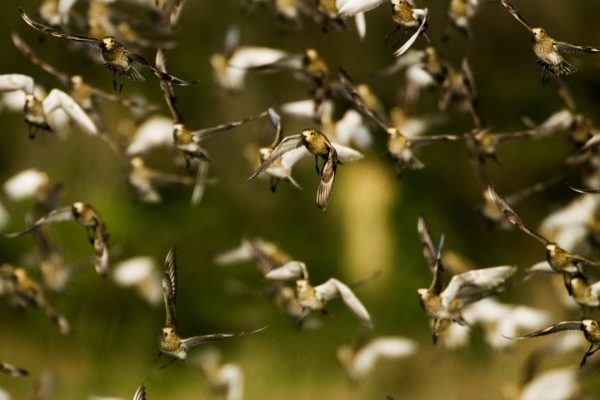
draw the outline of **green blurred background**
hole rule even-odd
[[[503,399],[504,387],[518,383],[524,358],[538,343],[521,343],[511,352],[496,353],[485,344],[478,328],[468,348],[452,351],[431,345],[428,322],[419,306],[415,289],[429,286],[430,280],[416,232],[417,215],[425,212],[436,234],[446,232],[446,248],[462,252],[479,267],[508,264],[525,267],[544,258],[543,248],[519,232],[490,230],[476,210],[481,201],[479,186],[469,167],[464,143],[446,143],[425,148],[418,153],[428,167],[396,179],[392,164],[383,156],[384,134],[374,131],[377,144],[360,162],[340,166],[331,206],[324,213],[313,205],[317,179],[310,161],[303,161],[294,170],[302,192],[283,184],[273,195],[264,181],[244,182],[253,170],[242,153],[246,143],[270,143],[264,122],[254,122],[206,143],[212,157],[211,174],[219,183],[208,188],[199,208],[189,207],[189,189],[161,189],[164,203],[154,206],[137,203],[125,183],[126,167],[100,140],[76,133],[63,140],[51,134],[40,134],[31,142],[21,114],[1,113],[0,182],[31,166],[48,172],[53,182],[65,182],[67,204],[81,199],[93,205],[105,219],[111,238],[113,262],[137,255],[153,256],[160,266],[170,246],[177,245],[179,260],[178,309],[181,335],[237,330],[269,324],[269,329],[256,335],[217,344],[224,360],[237,362],[246,372],[246,399],[384,399],[387,394],[397,399]],[[111,281],[97,277],[91,267],[75,277],[63,295],[51,295],[56,307],[72,322],[74,334],[62,337],[39,310],[18,311],[0,298],[0,360],[28,368],[32,376],[20,379],[0,375],[0,385],[18,399],[27,398],[39,374],[49,369],[58,375],[55,399],[81,399],[93,394],[130,398],[140,382],[146,383],[149,399],[185,399],[212,398],[198,368],[178,361],[163,370],[164,358],[157,362],[158,336],[164,320],[163,307],[151,308],[132,291],[116,287]],[[368,38],[360,43],[354,30],[324,33],[310,21],[301,29],[279,29],[272,9],[257,7],[248,11],[240,1],[189,1],[185,7],[175,39],[180,44],[169,52],[169,67],[174,76],[200,80],[197,86],[176,89],[182,113],[190,127],[206,127],[250,115],[283,102],[307,98],[309,87],[285,74],[249,74],[245,91],[236,95],[226,93],[213,82],[209,55],[222,51],[224,34],[229,25],[239,25],[242,45],[261,45],[299,53],[309,46],[317,49],[335,72],[342,65],[359,82],[368,82],[388,108],[396,103],[402,75],[374,81],[369,74],[393,62],[392,49],[382,41],[392,27],[388,4],[367,14]],[[331,304],[319,330],[300,331],[265,299],[228,295],[225,282],[234,278],[260,291],[263,279],[250,263],[223,269],[213,263],[214,255],[238,245],[243,235],[258,236],[277,242],[295,258],[307,263],[314,284],[333,276],[349,282],[382,270],[379,278],[356,290],[376,322],[373,335],[400,335],[413,338],[421,344],[417,355],[402,361],[383,362],[361,385],[350,384],[334,355],[338,345],[353,342],[361,328],[339,300]],[[448,60],[458,66],[463,56],[470,57],[481,98],[481,110],[488,124],[499,131],[517,130],[524,114],[539,122],[564,105],[552,84],[542,88],[527,32],[498,4],[485,5],[471,23],[476,38],[470,42],[453,30],[449,43],[441,44],[439,39],[445,27],[446,1],[420,0],[430,11],[429,35]],[[0,73],[25,73],[48,88],[59,87],[55,80],[30,63],[13,48],[8,32],[19,31],[44,59],[111,92],[111,73],[67,48],[64,41],[48,37],[40,44],[37,35],[20,20],[17,6],[34,11],[37,1],[8,2],[0,18]],[[561,135],[537,141],[506,144],[499,149],[502,166],[488,165],[492,179],[504,193],[518,189],[559,172],[572,147]],[[532,24],[543,26],[555,37],[571,42],[599,46],[600,1],[530,1],[515,4]],[[597,121],[600,89],[598,56],[568,57],[580,70],[568,79],[580,110]],[[546,308],[556,320],[579,317],[578,312],[566,312],[549,289],[549,280],[540,277],[504,293],[503,300]],[[517,207],[526,220],[536,225],[544,215],[576,196],[562,183]],[[79,226],[66,223],[50,228],[54,238],[65,248],[68,260],[82,260],[91,253]],[[0,240],[1,262],[20,264],[34,247],[32,237]],[[141,94],[162,107],[159,113],[169,116],[157,81],[146,73],[147,83],[125,82],[123,95]],[[126,136],[130,113],[110,104],[103,108],[112,131]],[[449,123],[429,133],[462,133],[472,128],[465,114],[450,114]],[[5,202],[12,216],[10,231],[21,228],[30,204]],[[424,92],[417,112],[436,112],[437,92]],[[292,135],[307,123],[284,117],[284,130]],[[556,365],[576,365],[579,354],[555,361]]]

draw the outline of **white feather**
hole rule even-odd
[[[351,375],[356,378],[361,378],[367,375],[373,368],[378,360],[382,358],[397,359],[404,358],[414,354],[417,349],[417,344],[414,340],[398,337],[380,337],[371,341],[356,352],[353,359],[350,367]]]
[[[335,136],[338,143],[342,145],[348,145],[352,143],[356,144],[359,148],[367,148],[371,146],[373,142],[372,136],[361,114],[355,110],[349,109],[335,125]]]
[[[388,0],[336,0],[336,5],[338,9],[338,14],[341,16],[353,16],[357,14],[357,13],[366,12],[371,10],[386,2]]]
[[[5,74],[0,76],[0,92],[22,91],[26,94],[33,94],[34,88],[34,80],[29,76],[21,74]]]
[[[446,288],[441,294],[442,304],[444,308],[449,309],[453,301],[459,297],[461,289],[468,287],[474,290],[481,288],[492,288],[501,284],[516,272],[517,268],[510,266],[498,266],[496,267],[487,268],[469,271],[458,275],[454,275]]]
[[[579,394],[579,385],[577,381],[577,369],[572,366],[546,371],[537,376],[523,388],[520,398],[520,400],[560,400],[571,399]]]
[[[60,110],[66,113],[71,121],[75,123],[83,132],[92,135],[98,134],[97,127],[91,119],[73,98],[61,90],[53,89],[43,101],[43,110],[49,124],[53,130],[58,131],[63,127],[59,126],[53,126],[53,121],[51,117],[52,113]]]
[[[301,277],[308,278],[308,272],[306,266],[303,262],[295,261],[290,261],[282,266],[274,269],[268,272],[265,276],[266,279],[273,280],[291,280],[296,279]]]
[[[358,317],[361,322],[367,326],[372,327],[372,323],[371,318],[366,308],[347,285],[334,278],[331,278],[324,283],[315,287],[315,294],[318,300],[326,304],[330,300],[336,297],[341,297],[344,302],[351,311]]]
[[[357,13],[355,16],[355,22],[358,34],[360,39],[363,40],[366,36],[367,31],[366,20],[364,13],[360,12],[362,13]]]

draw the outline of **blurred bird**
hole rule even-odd
[[[75,202],[71,206],[60,208],[53,210],[43,217],[39,219],[26,229],[22,231],[4,235],[9,238],[20,236],[31,232],[43,226],[69,220],[74,220],[85,228],[89,242],[94,246],[95,254],[95,268],[98,274],[104,277],[108,274],[109,261],[108,240],[108,235],[105,225],[96,211],[89,204],[81,202]]]
[[[26,369],[14,366],[14,365],[2,362],[0,362],[0,372],[16,377],[21,377],[29,375],[29,373]]]
[[[569,293],[575,302],[581,306],[584,314],[586,314],[591,309],[600,307],[600,281],[591,282],[582,272],[565,275],[565,283]]]
[[[185,338],[180,338],[176,331],[177,325],[176,309],[175,305],[177,280],[177,270],[175,249],[173,247],[167,255],[165,262],[165,269],[162,281],[164,302],[165,303],[166,317],[165,325],[161,331],[160,343],[159,347],[160,351],[159,355],[162,353],[168,354],[178,359],[185,360],[187,356],[187,352],[193,347],[203,343],[223,340],[238,336],[245,335],[245,333],[222,333],[202,335]]]
[[[22,18],[29,26],[43,33],[57,37],[84,43],[97,48],[101,50],[102,58],[105,62],[105,66],[113,72],[113,86],[116,92],[117,86],[116,75],[133,80],[142,81],[146,79],[134,68],[134,64],[138,64],[143,67],[149,69],[161,80],[165,80],[173,84],[187,86],[196,83],[182,80],[166,73],[162,72],[141,56],[129,50],[111,36],[105,37],[101,40],[84,36],[72,35],[58,31],[35,20],[28,16],[22,8],[19,9]],[[123,82],[120,82],[119,91],[122,90]]]
[[[448,5],[447,16],[450,25],[469,38],[472,39],[473,35],[470,25],[470,21],[474,16],[483,4],[494,2],[495,0],[450,0]],[[448,38],[448,33],[446,30],[441,38],[444,40]]]
[[[154,259],[150,257],[139,256],[124,260],[115,265],[112,270],[111,277],[115,283],[123,287],[134,287],[139,295],[150,304],[154,306],[158,305],[161,301],[162,287],[162,275],[158,272]]]
[[[130,168],[127,180],[130,185],[136,193],[136,198],[143,202],[155,204],[161,202],[161,197],[158,191],[156,190],[155,185],[171,185],[176,184],[178,185],[193,186],[197,180],[193,177],[189,176],[184,176],[160,171],[147,167],[142,157],[138,156],[134,156],[129,160]]]
[[[4,290],[0,290],[0,292],[4,291],[10,294],[13,302],[20,307],[25,307],[34,306],[44,310],[46,315],[58,328],[61,333],[66,335],[71,332],[71,326],[64,316],[59,313],[50,302],[41,286],[36,282],[30,278],[25,269],[6,264],[0,266],[0,287]]]
[[[220,364],[220,353],[215,349],[211,349],[204,352],[197,360],[212,390],[218,394],[223,394],[227,400],[242,400],[244,391],[244,375],[243,371],[239,365],[235,363]]]
[[[30,168],[19,172],[8,179],[4,182],[3,187],[4,191],[9,198],[14,201],[33,199],[42,209],[53,208],[52,206],[56,206],[57,200],[60,194],[62,185],[58,184],[51,184],[50,178],[46,172],[34,168]]]
[[[153,116],[143,121],[135,130],[131,136],[131,140],[125,152],[126,156],[130,157],[144,154],[158,147],[174,147],[173,132],[173,121],[167,117],[159,116]]]
[[[501,133],[492,133],[490,128],[473,129],[469,134],[467,134],[465,139],[470,151],[483,163],[486,158],[490,158],[498,162],[497,147],[503,143],[518,140],[534,140],[547,135],[549,132],[537,128],[515,132]]]
[[[516,340],[536,337],[548,335],[559,332],[566,331],[582,331],[585,338],[590,344],[579,365],[580,369],[584,366],[588,357],[592,355],[600,349],[600,326],[597,321],[589,319],[585,319],[581,321],[565,321],[557,323],[546,328],[520,337],[512,338]]]
[[[538,27],[532,28],[517,11],[509,0],[501,0],[502,4],[516,20],[522,24],[532,35],[534,53],[537,59],[537,63],[542,67],[542,73],[541,78],[542,84],[546,84],[549,79],[545,71],[549,71],[556,76],[569,75],[575,72],[576,68],[563,59],[561,53],[589,53],[591,54],[600,52],[600,49],[588,46],[575,45],[565,42],[558,41],[549,36],[543,28]]]
[[[69,24],[71,11],[77,0],[42,0],[38,11],[42,19],[52,26],[66,26]]]
[[[441,86],[442,90],[441,96],[439,102],[439,109],[443,111],[447,111],[450,104],[455,103],[461,110],[466,109],[473,121],[475,128],[483,128],[485,123],[479,111],[479,98],[471,65],[467,58],[463,58],[460,70],[449,67]]]
[[[296,279],[296,296],[300,304],[303,308],[303,314],[300,321],[305,317],[313,310],[325,310],[326,304],[331,300],[340,296],[346,305],[366,327],[372,328],[373,326],[370,315],[364,306],[347,285],[335,278],[331,278],[321,285],[315,286],[311,285],[308,278],[308,272],[304,263],[296,261],[292,261],[284,265],[271,271],[265,275],[265,279],[276,280],[292,280]]]
[[[49,94],[39,99],[34,92],[34,81],[30,76],[19,74],[8,74],[4,75],[0,75],[0,92],[22,91],[25,95],[24,111],[25,121],[28,125],[29,129],[29,138],[34,139],[37,128],[46,131],[55,131],[59,132],[67,128],[65,117],[66,115],[67,120],[73,122],[84,132],[91,135],[96,135],[98,131],[97,127],[86,113],[73,98],[64,92],[58,89],[52,89]]]
[[[143,384],[141,384],[138,388],[134,394],[133,399],[134,400],[146,400],[146,394],[145,385]]]
[[[418,345],[415,341],[401,337],[391,337],[381,336],[369,341],[363,342],[353,347],[346,345],[338,347],[337,352],[338,359],[344,368],[349,377],[356,381],[365,378],[374,368],[379,359],[400,359],[405,358],[416,353]]]
[[[321,178],[317,193],[316,205],[321,209],[325,210],[330,200],[337,166],[340,162],[336,149],[326,136],[322,133],[313,129],[305,129],[299,134],[286,137],[279,142],[263,160],[261,165],[247,180],[251,180],[257,177],[261,173],[267,170],[274,163],[281,162],[285,169],[283,162],[285,155],[304,147],[309,152],[315,156],[315,164],[317,173]],[[319,170],[318,158],[325,160],[323,167]]]
[[[497,192],[493,185],[489,184],[488,189],[490,196],[494,201],[498,208],[509,222],[517,227],[522,231],[545,245],[547,260],[552,269],[557,272],[562,273],[575,274],[581,271],[579,265],[581,263],[594,266],[599,266],[599,263],[578,255],[568,253],[556,243],[550,241],[534,230],[525,225],[521,218],[517,215],[503,198]]]
[[[394,163],[399,177],[405,168],[416,169],[424,168],[425,165],[413,154],[413,149],[420,146],[443,141],[455,141],[463,138],[455,135],[442,135],[415,137],[407,137],[396,127],[384,120],[368,107],[366,102],[357,89],[350,76],[344,70],[340,70],[340,77],[345,89],[351,97],[356,107],[364,114],[372,120],[387,133],[388,137],[387,146],[387,153]]]
[[[272,270],[285,264],[292,260],[291,256],[284,251],[278,244],[263,239],[258,237],[243,237],[240,246],[228,251],[218,254],[214,260],[216,264],[223,266],[239,262],[250,261],[254,262],[263,276]]]

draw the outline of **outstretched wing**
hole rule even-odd
[[[169,81],[160,79],[160,86],[162,90],[167,104],[169,108],[175,123],[183,123],[183,118],[177,106],[177,101],[172,85]],[[167,73],[167,68],[166,66],[167,62],[166,58],[165,49],[159,48],[157,51],[155,62],[158,70],[163,73]]]
[[[0,362],[0,372],[16,377],[20,377],[29,375],[29,373],[26,369],[14,366],[14,365],[6,363]]]
[[[521,339],[542,336],[549,335],[554,333],[563,331],[582,330],[583,328],[583,323],[580,321],[563,321],[543,329],[520,337],[512,338],[510,339]]]
[[[57,110],[62,110],[69,116],[70,120],[76,124],[81,130],[90,135],[98,135],[98,129],[92,120],[88,115],[74,99],[66,93],[58,89],[52,89],[48,96],[43,100],[43,108],[44,112],[47,117],[53,112]]]
[[[187,86],[192,85],[197,83],[197,81],[186,81],[176,77],[166,72],[161,71],[160,69],[151,64],[142,56],[129,50],[126,50],[126,54],[131,60],[152,71],[158,78],[180,86]]]
[[[574,45],[566,42],[555,41],[554,46],[559,52],[568,53],[588,53],[592,54],[600,52],[600,49],[589,46]]]
[[[369,372],[374,366],[378,359],[383,358],[398,359],[410,356],[417,351],[417,343],[413,340],[400,337],[379,337],[368,343],[357,352],[354,359],[354,367],[358,375],[363,375]]]
[[[428,11],[426,7],[425,9],[422,9],[422,15],[418,16],[421,18],[421,22],[417,30],[413,34],[399,49],[394,52],[394,56],[398,57],[402,56],[405,52],[409,50],[410,48],[421,34],[425,31],[427,24],[427,15]]]
[[[521,218],[512,209],[508,204],[497,192],[492,184],[488,184],[488,191],[491,197],[494,201],[499,209],[507,220],[511,223],[516,226],[521,230],[531,236],[545,245],[551,243],[544,237],[537,232],[525,225]]]
[[[271,154],[261,165],[247,180],[251,180],[255,178],[264,171],[274,162],[280,157],[286,153],[292,150],[299,148],[303,145],[303,139],[301,134],[286,137],[281,141],[279,145],[275,148]]]
[[[281,142],[282,136],[282,130],[281,117],[274,108],[269,108],[267,111],[267,115],[272,125],[275,129],[275,136],[273,141],[270,148],[274,148]]]
[[[351,77],[344,69],[340,68],[339,71],[340,79],[346,91],[350,97],[359,110],[384,130],[387,131],[388,127],[390,126],[389,122],[385,118],[385,117],[378,114],[373,110],[368,107],[366,102],[358,90]]]
[[[325,303],[336,297],[340,296],[346,305],[358,318],[365,326],[372,328],[373,324],[369,313],[366,308],[347,285],[340,281],[334,278],[331,278],[324,283],[315,287],[315,293],[318,299],[322,300]]]
[[[72,220],[75,218],[72,207],[68,205],[68,207],[61,208],[53,210],[43,217],[37,220],[33,225],[22,231],[14,233],[6,234],[4,236],[12,238],[13,237],[17,237],[28,233],[40,227],[40,226],[47,225],[68,220]]]
[[[94,244],[95,267],[96,271],[100,276],[105,277],[108,275],[109,264],[108,235],[105,228],[104,224],[100,223],[95,230]]]
[[[211,334],[195,336],[188,338],[182,339],[181,343],[183,348],[187,350],[197,345],[209,342],[214,342],[223,340],[231,338],[240,335],[235,333],[218,333],[216,334]]]
[[[12,91],[21,90],[27,94],[33,94],[34,88],[34,80],[29,76],[22,74],[4,74],[0,76],[0,92],[8,92]]]
[[[84,36],[66,34],[39,22],[33,19],[28,15],[26,13],[23,8],[19,8],[19,11],[23,20],[31,27],[43,33],[48,34],[55,37],[63,38],[84,43],[85,44],[100,48],[103,41],[100,40]]]
[[[348,16],[353,16],[359,13],[369,11],[377,7],[385,2],[387,0],[336,0],[336,5],[338,9],[338,15],[343,17]]]
[[[428,264],[433,273],[433,267],[435,263],[436,255],[436,248],[431,235],[429,227],[424,215],[422,214],[418,217],[417,229],[419,236],[423,249],[423,254]]]
[[[512,266],[500,266],[476,270],[472,270],[458,275],[453,276],[445,290],[442,293],[442,305],[447,308],[457,299],[463,306],[469,304],[496,293],[502,289],[503,283],[517,271],[517,268]]]
[[[199,130],[192,132],[194,136],[193,140],[198,143],[206,139],[221,133],[242,125],[246,123],[262,117],[268,114],[266,112],[262,112],[262,113],[245,118],[241,120],[226,123],[212,127]]]
[[[304,279],[308,279],[308,272],[306,266],[303,262],[295,261],[291,261],[283,265],[268,272],[265,276],[266,279],[273,280],[290,280],[300,278]]]
[[[525,20],[517,11],[509,0],[501,0],[502,5],[508,10],[510,14],[528,30],[531,32],[532,28]]]
[[[176,327],[177,323],[175,302],[176,298],[177,275],[176,267],[176,253],[175,248],[171,248],[167,255],[165,262],[165,268],[162,281],[164,301],[165,302],[166,318],[165,326],[172,327]]]

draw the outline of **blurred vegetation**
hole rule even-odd
[[[374,132],[377,144],[361,162],[340,166],[332,202],[325,213],[313,206],[316,181],[311,163],[305,160],[295,168],[295,177],[305,187],[301,192],[283,184],[273,195],[264,181],[244,182],[253,170],[242,153],[246,143],[270,143],[265,122],[254,122],[206,143],[212,159],[210,176],[219,178],[217,184],[208,187],[200,207],[189,207],[189,188],[163,188],[163,203],[154,207],[136,202],[125,182],[127,167],[98,139],[77,133],[63,140],[50,133],[29,141],[21,114],[0,113],[3,144],[0,148],[0,182],[31,166],[48,172],[54,182],[65,182],[65,203],[82,200],[93,205],[104,218],[111,236],[112,262],[138,255],[152,256],[160,266],[170,246],[177,245],[179,260],[178,309],[181,335],[248,329],[266,324],[270,327],[260,334],[217,344],[225,361],[237,361],[246,373],[246,399],[384,399],[387,394],[397,399],[504,399],[504,386],[518,383],[526,354],[543,340],[518,344],[514,351],[498,354],[485,345],[479,331],[466,349],[452,351],[431,345],[429,323],[419,307],[415,289],[430,285],[430,273],[424,261],[416,231],[417,215],[426,213],[435,233],[446,232],[446,248],[462,252],[479,267],[508,264],[527,267],[545,256],[540,245],[516,231],[491,230],[476,210],[481,202],[479,186],[470,169],[464,143],[444,143],[420,150],[426,169],[407,172],[397,181],[392,164],[383,156],[384,134]],[[164,319],[163,307],[152,308],[130,291],[98,277],[90,267],[76,276],[63,294],[51,295],[56,307],[73,323],[74,334],[62,337],[38,310],[21,311],[0,300],[0,360],[26,367],[32,376],[21,379],[0,375],[0,385],[18,399],[26,398],[42,371],[54,370],[58,378],[55,399],[81,399],[93,394],[130,398],[140,382],[146,383],[149,399],[211,398],[199,369],[178,361],[161,370],[165,357],[157,361],[158,338]],[[239,25],[242,45],[258,45],[298,52],[314,46],[334,70],[343,66],[357,82],[368,82],[387,107],[397,104],[402,75],[375,81],[370,74],[393,62],[392,49],[382,39],[393,27],[387,5],[367,13],[368,37],[361,43],[353,30],[324,32],[310,21],[301,29],[279,29],[271,8],[247,8],[237,1],[188,1],[174,39],[179,44],[169,52],[170,72],[179,77],[200,80],[195,86],[176,89],[183,115],[190,127],[206,127],[251,115],[284,102],[308,98],[308,87],[284,74],[249,74],[244,93],[228,95],[213,82],[209,55],[221,51],[227,26]],[[340,344],[353,342],[361,328],[340,301],[332,302],[319,330],[300,331],[265,299],[228,295],[225,282],[236,279],[260,291],[263,279],[250,263],[223,269],[213,263],[214,255],[238,245],[243,235],[263,237],[278,243],[295,258],[306,262],[316,284],[332,276],[351,281],[381,270],[380,278],[356,290],[375,320],[373,335],[401,335],[416,339],[421,346],[417,356],[402,361],[384,362],[363,384],[351,385],[335,357],[335,350]],[[481,110],[490,127],[502,131],[519,130],[524,114],[539,122],[564,105],[552,84],[542,88],[527,32],[498,4],[485,5],[471,23],[476,37],[470,41],[453,31],[449,43],[439,43],[445,25],[447,1],[421,0],[419,5],[430,8],[429,36],[455,66],[465,55],[471,61],[481,99]],[[111,74],[100,65],[94,65],[59,39],[39,36],[20,20],[16,3],[32,11],[38,6],[36,0],[9,2],[1,15],[0,73],[25,73],[48,88],[59,87],[55,80],[30,63],[14,49],[8,33],[18,31],[49,62],[111,92]],[[546,139],[502,145],[499,154],[502,164],[489,169],[493,181],[506,193],[556,174],[572,149],[563,134]],[[596,29],[600,14],[600,1],[533,1],[518,1],[519,10],[534,24],[546,27],[552,36],[572,42],[600,46]],[[600,85],[598,56],[573,56],[569,58],[580,70],[568,79],[581,112],[599,122]],[[509,290],[502,299],[548,309],[554,320],[579,317],[578,312],[566,312],[548,290],[548,282],[541,277]],[[517,208],[524,218],[532,224],[577,195],[561,184],[529,199]],[[85,260],[91,252],[77,224],[59,224],[49,231],[66,250],[69,261]],[[25,255],[33,249],[33,238],[0,239],[1,261],[28,266]],[[169,115],[157,81],[146,73],[147,83],[125,82],[122,96],[140,94],[161,107],[160,114]],[[110,104],[103,109],[111,130],[125,138],[133,122],[127,112]],[[462,133],[471,129],[470,120],[463,114],[449,114],[449,123],[429,133]],[[3,201],[11,213],[10,231],[22,228],[30,204]],[[423,93],[418,113],[437,112],[437,93]],[[292,135],[305,125],[284,117],[284,131]],[[560,365],[577,365],[579,354],[560,359]]]

